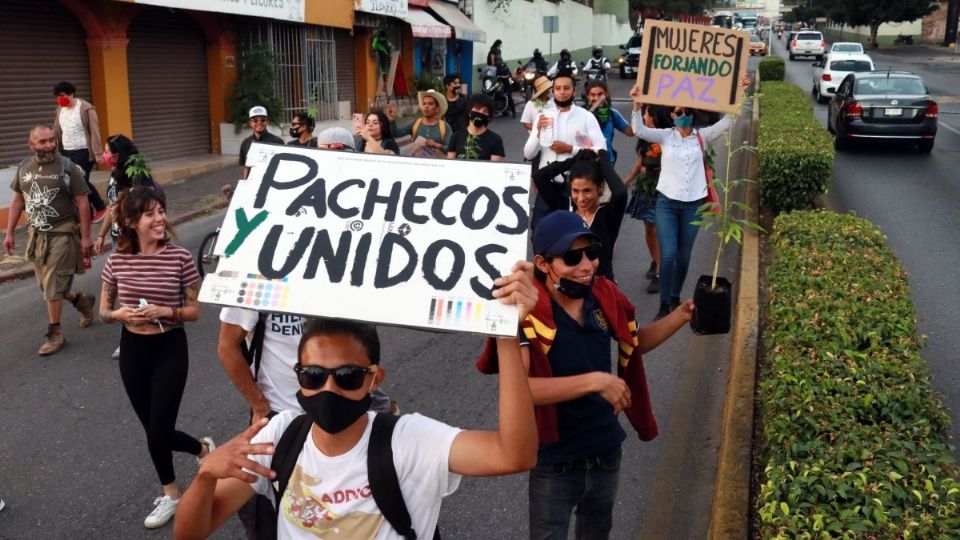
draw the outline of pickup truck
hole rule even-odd
[[[619,73],[621,80],[631,76],[636,77],[637,74],[642,43],[643,33],[641,29],[631,37],[627,43],[619,47],[623,52],[617,61],[619,68]]]

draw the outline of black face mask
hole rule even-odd
[[[556,290],[573,299],[580,299],[585,298],[592,288],[595,281],[595,277],[590,282],[586,284],[576,281],[570,280],[566,278],[560,278],[559,282],[555,286]]]
[[[555,98],[554,97],[554,102],[557,106],[561,108],[565,108],[570,106],[572,105],[574,101],[574,97],[570,98],[562,101]]]
[[[474,126],[479,128],[486,126],[489,122],[489,116],[479,112],[471,111],[469,114],[469,118],[471,122]]]
[[[331,391],[322,391],[312,396],[304,396],[301,390],[296,395],[298,402],[314,423],[327,433],[336,434],[347,428],[368,411],[372,402],[372,394],[368,393],[361,400],[353,400]]]
[[[294,138],[298,138],[300,137],[301,131],[297,129],[293,128],[290,128],[289,131],[290,136]]]

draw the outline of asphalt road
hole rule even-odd
[[[957,240],[960,229],[960,178],[957,174],[960,158],[960,64],[956,56],[942,56],[925,53],[927,49],[906,47],[872,54],[877,70],[907,70],[922,76],[940,106],[939,127],[933,152],[928,155],[920,154],[915,147],[871,142],[837,154],[831,189],[825,201],[830,208],[841,212],[852,211],[878,225],[906,269],[919,322],[919,331],[929,338],[922,352],[934,376],[933,386],[943,397],[952,417],[953,441],[960,432],[960,371],[957,367],[957,353],[960,349],[957,312],[954,304],[960,296],[960,244]],[[787,62],[787,79],[806,89],[812,88],[812,58]],[[827,105],[814,104],[814,115],[826,126]],[[785,57],[782,42],[775,42],[775,51]]]
[[[160,489],[147,454],[143,433],[124,394],[115,362],[109,358],[118,341],[119,328],[97,322],[83,331],[76,327],[77,313],[66,305],[63,321],[68,346],[54,357],[40,358],[35,354],[45,329],[45,312],[34,283],[28,280],[0,286],[0,327],[5,328],[0,361],[0,495],[9,505],[0,515],[0,538],[103,539],[162,538],[171,535],[169,526],[154,532],[143,528],[142,523]],[[704,538],[708,527],[729,351],[729,336],[697,337],[684,327],[673,339],[644,358],[661,434],[655,441],[641,444],[628,425],[615,517],[613,538]],[[496,428],[496,378],[478,375],[472,364],[484,341],[479,336],[443,334],[383,327],[381,333],[387,377],[385,388],[405,412],[419,412],[463,428]],[[244,428],[247,407],[221,369],[215,350],[218,328],[218,308],[204,305],[200,321],[187,326],[192,364],[177,427],[191,434],[224,441]],[[444,502],[440,526],[445,538],[521,538],[527,535],[526,475],[502,478],[464,479],[459,490]],[[640,223],[626,217],[615,253],[616,271],[622,287],[637,305],[640,323],[651,320],[658,306],[658,296],[646,294],[643,276],[649,264]],[[692,281],[712,268],[715,238],[701,233],[695,249],[685,293],[690,294]],[[504,136],[509,160],[519,160],[525,132],[516,120],[496,119],[490,127]],[[179,226],[180,244],[193,251],[205,233],[219,225],[221,214]],[[178,482],[184,489],[197,469],[192,456],[175,455]],[[98,258],[91,272],[76,280],[81,290],[98,293],[103,260]],[[634,141],[618,135],[619,172],[628,171]],[[739,254],[734,245],[722,258],[721,273],[735,280]],[[233,519],[217,533],[216,538],[238,538],[243,533]],[[614,96],[626,97],[631,81],[611,80]],[[737,137],[742,137],[747,121],[741,121]]]

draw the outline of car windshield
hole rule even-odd
[[[862,47],[857,44],[835,44],[832,49],[833,52],[862,52]]]
[[[870,62],[863,60],[837,60],[830,63],[830,70],[834,71],[853,72],[862,72],[871,71],[872,69]]]
[[[631,48],[640,47],[642,42],[642,38],[638,36],[634,36],[629,39],[626,46],[627,48]]]
[[[858,95],[923,95],[927,93],[924,85],[921,80],[913,78],[893,77],[886,77],[884,78],[876,78],[862,79],[857,81],[855,86],[854,93]]]
[[[822,39],[821,35],[818,33],[799,33],[796,38],[798,40],[816,40],[818,41]]]
[[[754,34],[750,36],[750,40],[755,43],[758,42],[762,42],[761,38],[758,36]]]

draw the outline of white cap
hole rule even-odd
[[[268,117],[269,116],[265,107],[261,106],[253,106],[249,111],[249,118],[252,118],[260,116]]]

